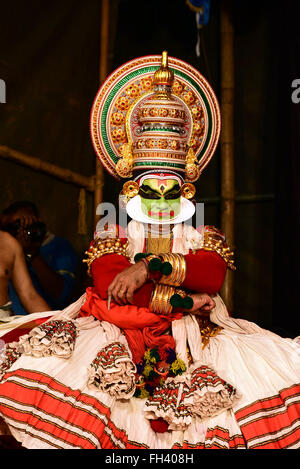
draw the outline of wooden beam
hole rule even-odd
[[[100,43],[100,55],[99,78],[100,84],[104,81],[107,76],[108,72],[108,60],[109,38],[109,0],[101,0],[101,20]],[[94,201],[94,219],[95,227],[100,217],[96,213],[96,209],[98,205],[102,202],[103,194],[104,176],[103,172],[103,168],[101,164],[97,158],[96,161],[96,165]]]
[[[65,182],[73,184],[92,192],[95,190],[95,176],[87,177],[75,172],[70,170],[66,168],[60,167],[48,162],[46,162],[36,157],[28,155],[4,145],[0,145],[0,157],[21,164],[30,168],[37,171],[42,172]]]
[[[235,227],[234,223],[235,209],[235,179],[234,156],[234,92],[235,84],[234,75],[235,71],[234,62],[234,30],[232,20],[232,0],[223,0],[221,4],[221,105],[222,121],[221,144],[221,226],[226,236],[228,244],[233,248],[235,239],[234,234]],[[234,311],[233,292],[233,273],[228,271],[224,285],[221,294],[227,307],[230,312]]]

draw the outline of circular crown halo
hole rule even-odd
[[[106,169],[116,178],[121,179],[115,167],[122,156],[123,147],[127,144],[134,146],[134,169],[164,171],[168,169],[184,173],[185,167],[185,156],[191,147],[198,163],[199,176],[211,159],[215,151],[219,138],[221,121],[218,101],[210,85],[200,72],[182,60],[171,57],[168,58],[169,69],[173,72],[174,76],[172,87],[171,100],[161,111],[160,119],[152,118],[152,123],[157,121],[160,127],[155,129],[156,133],[154,139],[145,131],[142,136],[139,128],[147,122],[147,112],[160,112],[158,103],[155,110],[155,93],[153,87],[154,75],[161,65],[161,56],[155,55],[137,58],[121,66],[108,76],[100,88],[96,96],[92,107],[90,123],[91,138],[97,156]],[[180,121],[181,129],[181,135],[173,139],[170,132],[163,128],[162,119],[171,124],[173,119],[175,126]],[[137,146],[144,147],[145,151],[138,152]],[[146,114],[141,116],[141,109]]]

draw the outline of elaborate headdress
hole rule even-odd
[[[168,56],[166,51],[160,56],[147,56],[135,59],[123,65],[113,72],[104,82],[98,92],[93,105],[91,116],[91,137],[97,156],[108,171],[115,177],[129,179],[123,186],[123,192],[130,197],[137,195],[141,178],[146,175],[169,175],[180,180],[182,185],[182,195],[187,198],[193,197],[195,189],[192,183],[197,180],[212,157],[216,148],[220,133],[220,114],[219,107],[215,94],[206,79],[193,67],[181,60]]]

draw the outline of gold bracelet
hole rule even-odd
[[[162,275],[161,280],[160,278],[160,283],[175,286],[180,286],[183,282],[186,276],[186,262],[184,256],[181,254],[165,253],[160,256],[164,262],[169,262],[172,266],[172,272],[168,275]]]
[[[170,299],[175,292],[175,288],[171,286],[158,283],[155,287],[153,291],[151,299],[149,304],[149,308],[151,312],[158,314],[168,315],[172,313],[173,308],[170,302]]]
[[[175,292],[175,293],[180,295],[183,299],[184,298],[188,295],[187,294],[184,290],[180,289],[176,289]]]

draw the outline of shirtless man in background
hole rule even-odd
[[[10,302],[8,292],[8,284],[11,280],[15,289],[24,307],[28,313],[47,311],[51,309],[48,305],[36,291],[33,286],[26,264],[22,246],[20,244],[13,236],[6,232],[0,231],[0,319],[8,318],[11,313],[9,306],[10,306]]]

